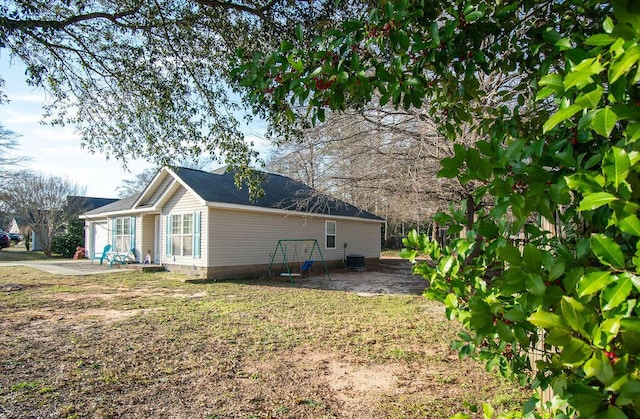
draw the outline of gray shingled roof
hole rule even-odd
[[[68,205],[71,207],[81,207],[85,212],[96,209],[115,202],[120,199],[114,198],[86,197],[87,196],[68,196],[67,199]]]
[[[344,202],[321,194],[304,184],[287,177],[275,174],[263,173],[264,179],[261,185],[265,193],[263,197],[254,202],[250,200],[247,188],[237,189],[234,182],[234,174],[230,172],[219,174],[181,167],[173,169],[177,176],[190,188],[204,200],[210,203],[223,203],[256,207],[279,209],[328,215],[354,217],[375,220],[382,220],[382,218]],[[138,198],[136,195],[86,213],[86,215],[96,215],[102,213],[130,209]]]
[[[138,197],[138,195],[134,195],[129,197],[118,200],[112,203],[95,209],[87,212],[82,215],[96,215],[109,212],[120,211],[131,209]]]

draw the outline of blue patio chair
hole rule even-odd
[[[100,260],[100,265],[102,265],[104,260],[107,259],[109,253],[112,247],[110,244],[109,244],[104,247],[104,248],[102,252],[96,252],[92,255],[91,260],[91,264],[95,260]]]
[[[109,261],[109,267],[112,267],[114,264],[119,265],[125,265],[128,263],[128,259],[129,255],[132,255],[135,260],[135,249],[131,248],[127,253],[111,253],[108,259]]]

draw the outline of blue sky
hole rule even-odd
[[[86,195],[96,197],[118,197],[117,190],[122,181],[153,165],[141,160],[127,161],[129,171],[124,170],[120,162],[98,153],[92,154],[80,147],[80,136],[74,133],[73,127],[55,127],[41,124],[42,116],[42,105],[45,100],[44,92],[28,86],[25,81],[24,67],[19,63],[11,63],[7,51],[0,49],[0,73],[5,81],[4,91],[10,102],[0,106],[0,121],[6,128],[20,135],[18,139],[20,146],[13,154],[28,156],[31,160],[22,164],[24,169],[37,171],[47,174],[66,178],[81,186],[86,186]],[[253,126],[245,128],[246,136],[256,143],[261,150],[267,150],[267,144],[259,137],[264,130],[259,122]]]

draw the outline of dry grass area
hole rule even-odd
[[[146,274],[124,271],[92,276],[62,277],[22,267],[0,267],[0,418],[45,417],[340,418],[407,417],[446,417],[463,410],[465,401],[472,403],[488,401],[497,407],[507,407],[521,398],[520,390],[484,371],[482,366],[468,360],[460,361],[449,348],[449,341],[456,335],[455,326],[444,319],[442,307],[419,296],[384,296],[362,297],[347,292],[300,288],[278,280],[233,281],[213,283],[187,283],[173,273]]]

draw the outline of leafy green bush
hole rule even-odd
[[[53,238],[52,245],[52,252],[60,255],[64,257],[73,257],[77,247],[82,245],[84,238],[78,234],[70,233],[65,233],[57,235]]]
[[[337,111],[375,99],[382,105],[419,109],[437,124],[439,133],[453,140],[452,154],[441,161],[440,176],[458,180],[469,192],[468,200],[451,203],[450,211],[437,214],[435,221],[461,237],[444,247],[413,231],[405,240],[403,256],[414,261],[419,254],[429,256],[429,263],[416,263],[414,271],[430,281],[426,296],[445,303],[447,315],[460,321],[467,328],[454,345],[462,355],[483,359],[489,366],[530,385],[532,389],[553,390],[554,400],[541,404],[535,394],[516,416],[640,418],[640,163],[640,7],[634,1],[486,1],[442,2],[400,0],[384,2],[364,19],[351,20],[315,39],[306,39],[303,27],[296,28],[295,39],[283,41],[279,50],[262,56],[243,57],[244,63],[233,71],[248,90],[248,100],[276,125],[308,116],[313,123],[325,120],[327,110]],[[493,416],[492,408],[485,406],[484,416]]]

